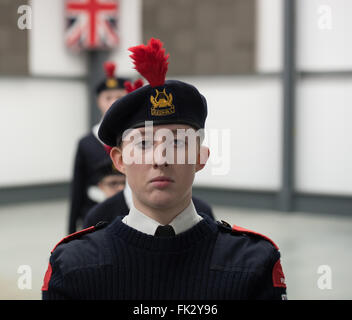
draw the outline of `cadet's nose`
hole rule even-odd
[[[160,166],[168,166],[167,160],[165,155],[166,151],[159,143],[154,149],[153,154],[153,167],[156,168]]]

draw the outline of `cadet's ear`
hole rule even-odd
[[[198,155],[196,166],[196,172],[204,168],[206,163],[208,160],[210,155],[210,151],[208,147],[202,145],[200,148]]]
[[[125,169],[123,161],[122,152],[122,151],[121,147],[113,147],[110,152],[110,158],[111,158],[116,169],[122,173],[125,174]]]

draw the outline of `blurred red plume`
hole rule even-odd
[[[113,78],[114,76],[115,71],[116,67],[116,64],[114,62],[108,61],[104,63],[104,67],[105,73],[107,78]]]
[[[144,84],[142,79],[140,78],[136,80],[133,84],[129,81],[125,81],[124,84],[124,86],[127,92],[128,93],[132,92],[139,88],[143,86],[143,84]]]

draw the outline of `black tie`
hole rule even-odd
[[[175,232],[172,226],[169,225],[161,226],[162,225],[158,226],[155,232],[155,236],[158,237],[170,237],[175,236]]]

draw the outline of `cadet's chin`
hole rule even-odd
[[[174,192],[172,192],[164,190],[155,190],[150,194],[149,201],[152,207],[160,209],[164,208],[166,209],[172,207],[173,203],[177,203],[178,199]]]

